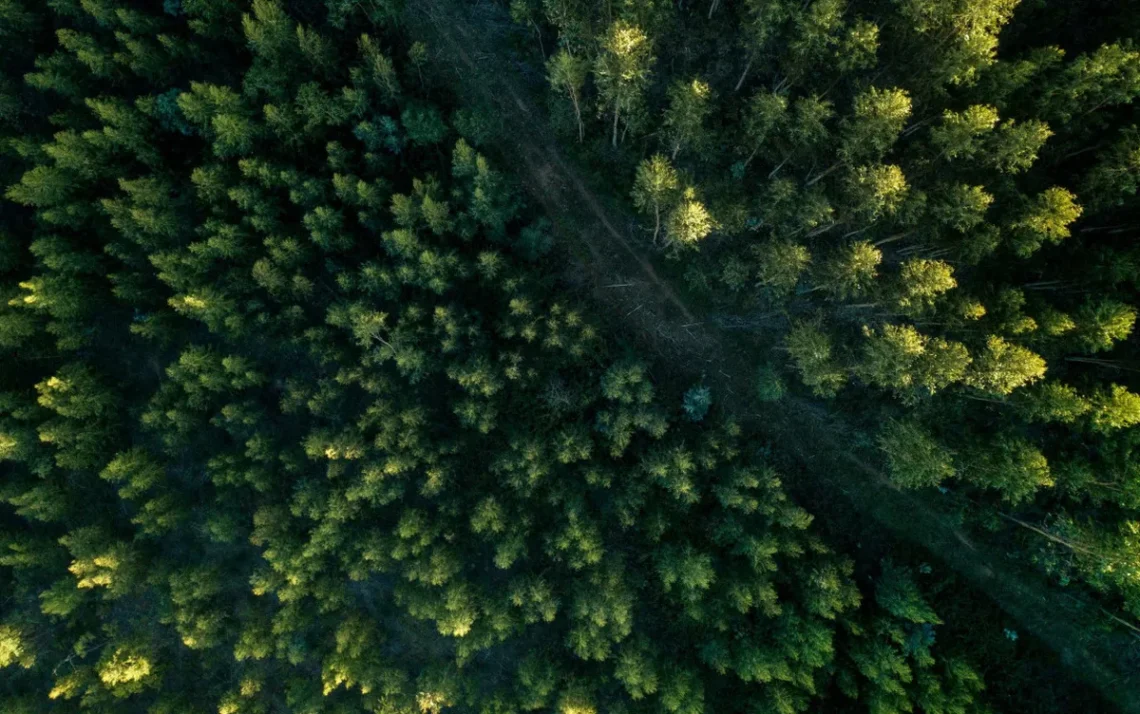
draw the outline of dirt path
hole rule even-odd
[[[604,196],[596,195],[573,164],[561,155],[542,112],[531,104],[514,68],[501,56],[502,14],[480,3],[449,0],[409,0],[408,22],[432,39],[440,60],[455,68],[454,89],[467,99],[493,107],[502,124],[495,147],[501,161],[524,177],[526,189],[549,215],[561,237],[577,242],[579,261],[566,267],[570,281],[589,290],[608,316],[611,326],[655,351],[673,371],[694,380],[704,376],[741,416],[749,417],[770,441],[795,454],[808,476],[787,486],[801,504],[825,520],[833,494],[841,494],[847,505],[900,539],[923,547],[987,595],[1031,633],[1056,651],[1075,677],[1087,682],[1126,712],[1140,712],[1140,675],[1120,659],[1129,642],[1123,634],[1107,632],[1103,616],[1090,619],[1090,607],[1048,585],[1038,573],[960,529],[946,504],[926,494],[895,489],[880,470],[857,454],[852,429],[820,403],[788,397],[772,408],[749,403],[754,364],[747,359],[747,349],[690,307],[654,268],[640,243],[618,227],[630,223],[620,207],[608,205]]]

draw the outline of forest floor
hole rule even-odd
[[[458,0],[410,0],[407,21],[428,38],[438,60],[454,70],[451,87],[466,100],[491,109],[501,123],[491,150],[501,164],[519,174],[531,198],[543,207],[558,237],[575,245],[562,254],[566,282],[591,296],[612,330],[656,354],[663,369],[691,383],[704,379],[722,405],[783,450],[792,452],[802,468],[785,485],[799,503],[821,519],[820,525],[860,523],[866,534],[845,534],[850,543],[876,539],[875,530],[885,529],[896,539],[924,549],[997,604],[1026,631],[1055,651],[1074,678],[1085,682],[1126,712],[1140,712],[1140,674],[1129,660],[1137,650],[1133,634],[1112,625],[1113,614],[1053,586],[1021,560],[965,530],[938,494],[896,490],[875,464],[867,440],[824,403],[789,395],[775,404],[764,404],[752,397],[757,358],[772,348],[750,333],[733,330],[686,300],[654,266],[648,241],[640,236],[626,208],[591,186],[588,175],[563,154],[521,66],[512,60],[502,8]]]

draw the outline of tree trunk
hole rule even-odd
[[[546,63],[546,47],[543,41],[543,33],[535,21],[530,21],[530,26],[535,28],[535,35],[538,39],[538,50],[543,56],[543,62]]]
[[[653,244],[656,248],[658,244],[658,240],[661,222],[660,209],[660,203],[656,201],[654,202],[655,209],[655,228],[653,240]]]
[[[876,247],[899,240],[903,239],[909,236],[912,232],[905,232],[903,233],[893,235],[875,242],[872,245]]]
[[[1095,552],[1081,545],[1071,542],[1059,537],[1019,519],[999,511],[999,516],[1021,527],[1034,532],[1054,542],[1069,548],[1075,551],[1084,553],[1094,557],[1106,559],[1103,555]]]
[[[907,137],[919,129],[930,123],[934,117],[929,117],[919,121],[905,128],[900,136],[903,138]]]
[[[584,139],[584,129],[580,111],[580,105],[575,91],[571,89],[570,94],[575,111],[579,132],[579,143],[583,143]]]
[[[806,235],[807,238],[811,238],[821,234],[829,231],[836,226],[839,225],[838,222],[834,222],[824,227],[818,228],[813,230]]]
[[[1097,150],[1104,146],[1103,142],[1090,147],[1087,147],[1067,154],[1060,159],[1057,163],[1062,162],[1088,152]]]
[[[844,162],[840,161],[835,164],[814,178],[808,181],[806,187],[812,186],[816,183],[842,166]]]
[[[620,105],[615,101],[615,106],[612,130],[612,145],[615,150],[618,145],[618,126]]]
[[[754,56],[750,56],[748,61],[734,89],[734,93],[735,92],[739,91],[742,86],[754,60]]]
[[[1094,358],[1070,357],[1066,357],[1064,361],[1085,364],[1089,364],[1119,370],[1133,372],[1140,372],[1140,369],[1127,366],[1122,362],[1114,360],[1106,360]]]
[[[821,235],[828,232],[833,228],[839,225],[839,221],[831,221],[828,225],[821,228],[817,228],[810,233],[808,233],[805,237],[809,238],[813,238],[818,235]]]
[[[746,169],[759,151],[759,146],[756,146],[750,154],[744,163],[744,168]]]
[[[718,8],[720,0],[712,0],[709,10],[708,14],[707,19],[711,20],[711,18],[717,8]]]

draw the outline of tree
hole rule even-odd
[[[612,112],[612,147],[617,148],[619,121],[622,115],[626,116],[627,125],[633,120],[642,103],[642,94],[649,81],[650,73],[655,60],[650,39],[641,29],[618,19],[611,25],[602,41],[600,51],[596,60],[594,70],[601,101],[601,112]]]
[[[811,263],[811,253],[803,246],[788,240],[770,240],[755,248],[757,260],[757,285],[767,288],[777,294],[785,294],[794,291],[802,275]]]
[[[716,581],[716,572],[713,566],[713,560],[708,554],[699,552],[690,545],[682,547],[667,546],[660,549],[655,553],[656,569],[663,591],[668,594],[672,594],[683,602],[693,604],[700,601]]]
[[[963,184],[954,184],[939,192],[938,201],[931,206],[931,215],[941,223],[956,231],[964,233],[976,228],[983,223],[987,211],[995,200],[993,196],[985,191],[982,186],[970,186]]]
[[[119,484],[119,495],[126,499],[136,498],[162,482],[164,478],[163,468],[145,449],[135,448],[128,451],[117,454],[100,474],[101,478],[112,483]]]
[[[1107,106],[1130,103],[1135,97],[1140,96],[1140,51],[1135,48],[1132,40],[1128,39],[1123,42],[1115,42],[1102,45],[1092,52],[1081,55],[1067,66],[1054,86],[1049,87],[1040,100],[1044,108],[1064,123],[1095,112]]]
[[[701,201],[697,199],[695,190],[687,187],[682,193],[680,201],[673,207],[666,220],[665,235],[667,243],[671,248],[694,247],[715,228],[715,222]]]
[[[575,585],[570,605],[570,617],[571,625],[568,635],[568,645],[578,658],[588,661],[604,661],[609,658],[614,647],[622,642],[632,632],[633,618],[633,594],[626,584],[623,566],[618,561],[611,560],[596,567]]]
[[[885,561],[880,575],[876,582],[875,599],[878,605],[897,618],[918,624],[942,624],[942,621],[927,601],[914,579],[913,574],[904,568],[895,565],[889,561]]]
[[[1095,395],[1091,401],[1092,421],[1094,428],[1103,432],[1132,427],[1140,422],[1140,396],[1131,392],[1124,386],[1114,384],[1107,390],[1102,391]]]
[[[674,668],[669,671],[663,673],[660,688],[661,703],[665,710],[671,714],[702,714],[705,710],[705,691],[700,679],[694,671]]]
[[[1078,345],[1087,352],[1093,353],[1111,350],[1117,342],[1124,340],[1131,334],[1136,320],[1136,311],[1132,306],[1107,298],[1088,300],[1079,308],[1075,316],[1076,320],[1075,336]]]
[[[915,42],[926,62],[919,65],[928,68],[927,72],[935,84],[969,85],[975,81],[980,70],[994,63],[1000,30],[1011,18],[1019,0],[980,0],[964,3],[945,3],[934,0],[902,0],[899,13],[917,37]]]
[[[74,586],[80,589],[103,588],[109,598],[116,598],[125,595],[138,585],[139,565],[138,555],[128,544],[115,540],[104,530],[93,525],[76,529],[59,539],[60,544],[66,547],[73,557],[68,569],[74,577]]]
[[[851,24],[835,51],[835,57],[839,70],[844,73],[852,73],[872,68],[876,64],[879,45],[879,26],[872,22],[860,19]]]
[[[669,104],[665,112],[663,121],[667,139],[671,147],[670,159],[674,160],[683,148],[692,151],[699,151],[707,141],[707,133],[704,125],[712,110],[713,94],[708,84],[698,78],[687,82],[678,81],[669,87]]]
[[[882,251],[867,241],[856,241],[833,252],[814,273],[817,284],[840,300],[845,300],[866,294],[872,287],[878,275],[878,267],[882,261]]]
[[[1021,173],[1029,169],[1036,160],[1039,151],[1053,134],[1048,125],[1041,121],[1031,120],[1020,123],[1013,120],[1007,120],[994,132],[989,147],[990,151],[983,158],[1000,171],[1012,174]]]
[[[942,481],[956,475],[952,453],[933,439],[920,425],[913,421],[890,421],[879,434],[878,443],[880,449],[885,454],[892,481],[903,488],[925,488],[939,485]]]
[[[929,338],[908,325],[897,326],[888,324],[877,331],[864,327],[865,340],[863,351],[863,359],[856,370],[865,381],[880,387],[893,389],[902,396],[904,403],[914,401],[918,395],[913,390],[922,389],[924,394],[931,395],[951,385],[962,381],[972,360],[964,345],[939,338]]]
[[[941,295],[957,287],[957,282],[953,276],[953,267],[942,261],[916,258],[905,261],[901,267],[899,281],[900,285],[897,305],[903,313],[917,315],[932,309]]]
[[[424,105],[410,105],[401,112],[400,121],[406,130],[409,141],[414,145],[429,146],[443,142],[448,134],[448,129],[439,111],[432,106]]]
[[[632,700],[640,700],[657,692],[659,685],[658,668],[655,655],[649,643],[641,636],[624,642],[614,667],[614,676],[622,683]]]
[[[1047,422],[1074,423],[1093,408],[1089,400],[1080,395],[1074,387],[1057,381],[1048,381],[1021,391],[1019,405],[1025,415],[1030,421]]]
[[[872,87],[855,98],[852,118],[845,123],[843,139],[839,154],[844,160],[852,164],[861,164],[880,160],[890,149],[898,138],[911,114],[912,104],[909,95],[903,90],[895,88],[882,90]]]
[[[788,102],[784,96],[771,92],[759,91],[749,100],[744,119],[744,141],[741,147],[750,151],[744,165],[747,166],[768,143],[780,133],[788,119]]]
[[[791,116],[784,126],[793,150],[793,155],[799,158],[809,158],[814,159],[829,147],[830,135],[828,124],[835,115],[832,104],[819,96],[812,95],[799,98],[793,105]]]
[[[764,402],[776,402],[783,398],[786,388],[783,379],[776,369],[768,365],[762,365],[757,371],[755,379],[755,393],[757,398]]]
[[[639,164],[635,177],[632,193],[634,204],[640,211],[647,212],[652,210],[655,221],[653,243],[657,244],[662,223],[662,213],[674,204],[679,185],[679,177],[667,158],[659,153]]]
[[[708,387],[701,385],[697,385],[686,391],[683,400],[683,409],[686,416],[690,421],[697,422],[701,422],[706,417],[711,406],[712,399],[711,392]]]
[[[124,645],[106,651],[96,667],[100,680],[117,699],[139,693],[146,688],[157,686],[159,678],[152,655],[140,646]]]
[[[1011,343],[995,335],[991,335],[987,340],[985,348],[974,360],[965,380],[966,384],[997,395],[1007,395],[1020,387],[1037,381],[1045,375],[1046,363],[1042,358],[1029,350]]]
[[[66,418],[89,420],[109,415],[117,401],[112,393],[102,382],[92,369],[81,363],[70,363],[61,368],[55,375],[36,385],[39,396],[37,400],[40,405]]]
[[[859,365],[858,372],[865,381],[880,387],[904,390],[913,386],[915,365],[925,350],[925,337],[910,325],[897,326],[888,324],[883,326],[878,332],[866,327],[863,359]]]
[[[18,665],[26,670],[35,666],[36,656],[27,638],[17,626],[3,623],[0,627],[0,669],[14,665]]]
[[[1119,139],[1108,149],[1098,154],[1098,162],[1085,176],[1080,194],[1092,210],[1102,210],[1113,206],[1120,207],[1140,190],[1140,129],[1132,125],[1122,131]]]
[[[941,123],[931,129],[931,142],[936,149],[940,151],[940,156],[947,159],[971,159],[986,149],[985,138],[991,135],[997,125],[999,118],[997,109],[991,105],[971,105],[962,112],[946,110],[943,114]]]
[[[744,47],[746,59],[744,68],[735,86],[734,91],[740,91],[754,62],[768,47],[769,43],[777,34],[782,25],[792,14],[794,6],[781,0],[745,0],[744,17],[741,40]]]
[[[65,364],[54,376],[36,384],[39,405],[53,411],[57,416],[41,423],[38,428],[40,441],[55,446],[55,460],[60,467],[85,469],[96,468],[105,457],[105,453],[115,434],[111,415],[119,402],[114,393],[90,368],[80,363]]]
[[[900,167],[893,165],[858,166],[850,174],[847,181],[847,191],[850,198],[852,212],[861,219],[872,222],[884,216],[891,216],[899,210],[909,190],[907,180]]]
[[[251,118],[248,109],[242,104],[240,96],[230,88],[206,83],[192,82],[189,91],[179,95],[177,101],[178,108],[190,123],[213,142],[214,151],[219,158],[224,158],[248,154],[258,133],[258,128]]]
[[[362,34],[358,41],[358,48],[363,60],[363,65],[358,70],[354,69],[354,79],[363,83],[365,79],[373,87],[378,90],[381,98],[388,102],[392,102],[401,92],[398,76],[392,60],[383,53],[377,43],[368,34]]]
[[[832,341],[822,329],[822,325],[817,322],[800,322],[793,326],[786,339],[785,346],[805,385],[811,388],[816,395],[826,397],[834,396],[846,384],[847,375],[834,358]]]
[[[579,58],[572,55],[565,49],[561,49],[547,60],[547,76],[552,88],[568,96],[574,109],[578,130],[578,139],[580,144],[584,139],[584,125],[581,112],[582,94],[589,69],[589,62],[584,58]]]
[[[961,472],[963,477],[983,488],[995,489],[1001,493],[1002,499],[1012,504],[1017,504],[1031,497],[1041,488],[1051,487],[1054,483],[1048,461],[1042,453],[1030,443],[1018,437],[1000,436],[989,446],[973,450],[970,455],[970,463]]]

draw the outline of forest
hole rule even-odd
[[[1140,682],[1140,350],[1134,330],[1140,298],[1140,198],[1140,6],[1100,0],[0,0],[0,714],[808,714],[980,714],[1138,711]],[[922,507],[898,516],[916,533],[951,524],[958,556],[862,514],[871,475]],[[666,291],[679,316],[618,302],[628,283],[611,256],[620,247]],[[669,320],[718,335],[704,350],[732,354],[717,370],[660,348]],[[1021,589],[999,596],[959,555],[986,551]],[[862,471],[803,456],[830,450],[850,454]],[[792,412],[819,416],[814,432],[789,425]],[[552,175],[590,200],[557,198]],[[583,227],[593,212],[610,234]]]

